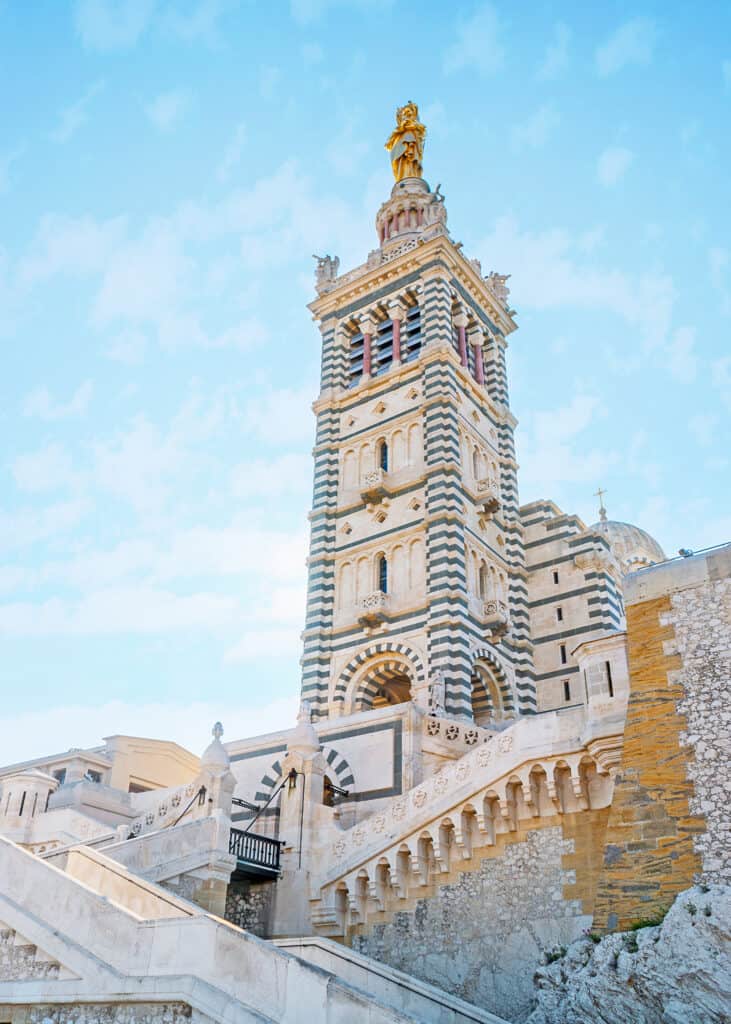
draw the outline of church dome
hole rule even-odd
[[[591,526],[590,530],[604,535],[608,541],[612,552],[619,564],[623,574],[666,560],[666,555],[657,541],[648,533],[635,525],[603,518]]]

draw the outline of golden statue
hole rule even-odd
[[[397,182],[409,177],[422,178],[422,164],[424,141],[426,134],[426,127],[418,121],[418,106],[410,101],[404,106],[396,110],[397,126],[384,146],[390,153],[393,174]]]

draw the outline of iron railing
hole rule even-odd
[[[236,857],[239,864],[264,869],[265,871],[278,874],[280,870],[280,858],[282,842],[279,840],[236,829],[231,827],[229,843],[229,852]]]

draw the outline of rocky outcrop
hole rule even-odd
[[[648,1024],[720,1024],[731,1021],[731,965],[729,933],[731,922],[731,889],[723,885],[692,887],[679,895],[661,924],[606,936],[588,936],[563,950],[556,950],[546,956],[551,962],[540,968],[535,975],[536,1005],[524,1024]]]

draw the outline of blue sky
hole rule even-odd
[[[313,252],[339,254],[342,270],[361,262],[375,243],[374,214],[392,186],[385,142],[398,104],[415,99],[428,129],[424,175],[445,192],[451,232],[488,269],[508,273],[520,329],[510,338],[509,367],[523,502],[544,496],[594,522],[597,485],[605,486],[610,515],[650,529],[669,553],[728,540],[731,289],[731,133],[731,8],[708,1],[701,13],[681,3],[532,4],[277,0],[270,4],[230,0],[79,0],[75,3],[0,1],[0,60],[6,100],[0,109],[0,634],[4,760],[92,742],[115,731],[173,737],[199,750],[215,717],[223,718],[228,739],[291,723],[297,696],[312,445],[319,335],[304,305],[313,297]]]

